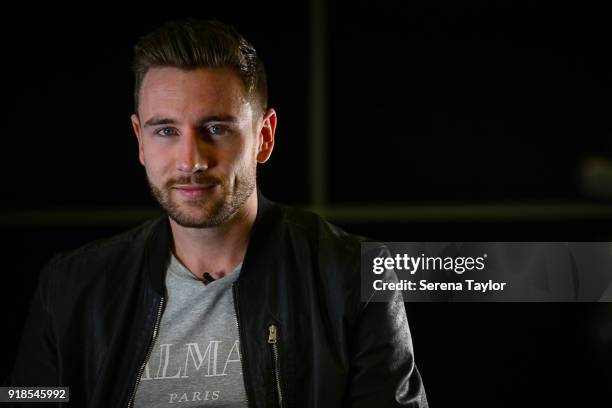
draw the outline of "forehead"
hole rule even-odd
[[[189,70],[185,70],[173,67],[156,67],[148,70],[144,77],[140,91],[139,104],[139,112],[142,116],[161,114],[184,115],[218,114],[225,113],[241,114],[246,110],[250,110],[250,104],[246,96],[245,87],[237,73],[232,68],[200,68]]]

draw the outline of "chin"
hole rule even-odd
[[[179,204],[173,203],[175,204],[171,210],[167,209],[168,215],[178,224],[184,227],[191,228],[208,228],[220,226],[228,217],[222,209],[224,209],[222,203],[215,203],[218,205],[212,205],[209,202],[206,208],[189,208],[191,205]]]
[[[218,226],[218,224],[215,220],[210,217],[206,216],[198,216],[183,214],[169,214],[170,218],[179,225],[186,228],[208,228]]]

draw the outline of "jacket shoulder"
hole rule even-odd
[[[365,237],[347,232],[342,228],[327,221],[317,214],[310,211],[288,207],[283,207],[283,220],[287,227],[287,235],[294,249],[302,253],[309,253],[312,265],[316,265],[315,269],[322,279],[329,283],[336,282],[335,287],[344,287],[344,290],[353,291],[358,288],[361,260],[361,243],[367,240]]]
[[[148,220],[132,228],[114,235],[97,239],[86,243],[76,248],[63,251],[56,253],[48,262],[45,269],[52,269],[56,271],[61,270],[65,270],[71,266],[84,266],[79,269],[79,273],[97,272],[99,266],[115,262],[125,257],[142,252],[148,238],[164,218],[159,216],[159,218]]]
[[[369,240],[366,237],[348,232],[342,228],[325,220],[324,218],[314,212],[302,209],[281,205],[283,216],[283,221],[287,224],[289,228],[298,231],[311,241],[315,241],[321,245],[329,245],[351,251],[359,251],[361,242]]]

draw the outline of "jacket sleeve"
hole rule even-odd
[[[57,342],[53,325],[53,316],[51,307],[52,293],[52,280],[53,266],[57,258],[57,254],[42,270],[38,280],[38,284],[31,301],[29,312],[24,328],[15,361],[12,371],[5,381],[5,386],[59,386],[57,347]]]
[[[427,399],[419,371],[415,365],[411,335],[401,292],[395,290],[388,302],[372,301],[372,297],[364,303],[353,330],[351,350],[351,370],[349,395],[352,407],[428,407]],[[393,270],[386,270],[383,280],[388,281],[397,281],[397,276]],[[389,253],[385,247],[384,252]]]

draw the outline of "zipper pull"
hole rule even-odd
[[[268,343],[271,344],[276,344],[277,340],[277,329],[276,325],[272,324],[269,326],[269,330]]]

